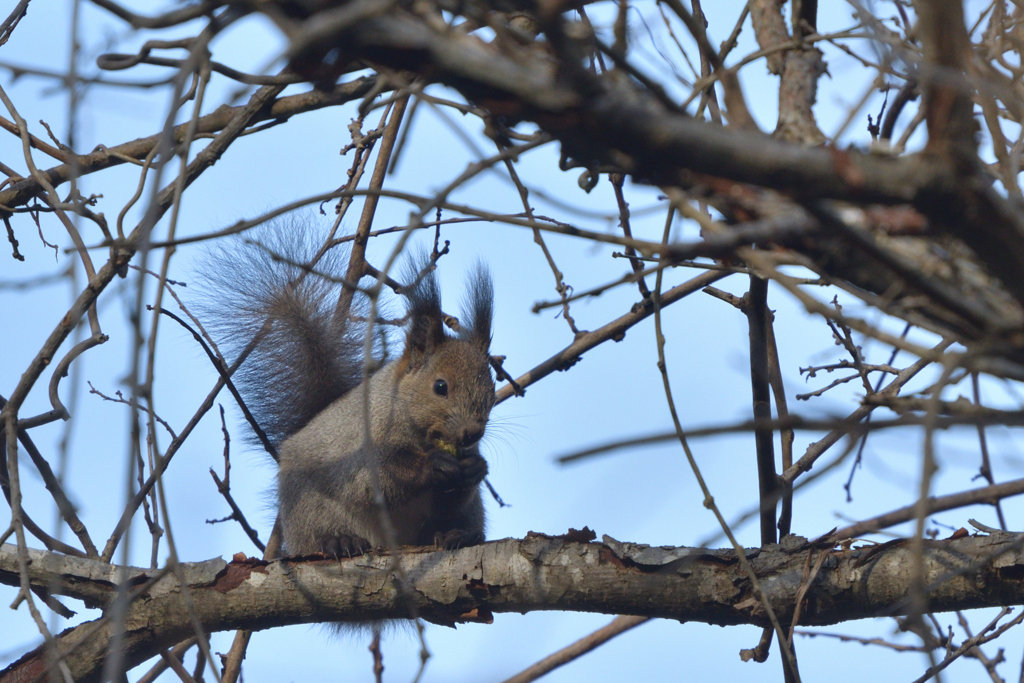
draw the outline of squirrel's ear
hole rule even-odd
[[[446,338],[443,326],[441,304],[439,288],[435,272],[431,270],[422,276],[418,283],[406,293],[410,322],[407,334],[404,356],[410,368],[419,367]],[[413,269],[410,280],[414,281],[419,274]]]
[[[493,312],[493,286],[491,276],[487,267],[479,261],[471,273],[468,282],[468,296],[463,308],[463,316],[465,320],[463,337],[487,353],[491,340]]]

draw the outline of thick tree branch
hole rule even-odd
[[[1018,276],[1024,264],[1024,218],[977,175],[965,180],[956,164],[928,153],[893,159],[853,151],[789,144],[758,133],[715,126],[666,109],[655,96],[626,81],[619,81],[580,70],[572,79],[563,79],[545,51],[519,51],[512,58],[486,46],[475,37],[443,32],[400,10],[354,24],[335,36],[336,44],[345,44],[351,58],[362,57],[395,69],[411,70],[430,82],[442,82],[457,89],[472,102],[508,119],[532,119],[562,142],[565,153],[583,163],[612,163],[638,179],[665,185],[691,186],[708,175],[775,189],[800,199],[831,198],[866,204],[913,204],[940,227],[966,242],[1019,302],[1024,302],[1024,281]]]
[[[603,543],[582,543],[533,533],[523,540],[509,539],[454,551],[407,549],[398,560],[414,589],[411,594],[421,616],[440,623],[490,622],[493,613],[544,610],[567,610],[657,617],[722,625],[768,623],[732,550],[656,547],[619,542],[606,536]],[[409,608],[393,580],[391,558],[385,553],[344,560],[287,560],[267,562],[237,556],[230,564],[219,559],[182,565],[200,622],[210,631],[268,628],[298,623],[404,618]],[[1023,603],[1024,534],[999,534],[926,542],[924,569],[931,608],[936,612]],[[900,543],[855,550],[831,551],[809,590],[798,623],[811,626],[906,612],[910,593],[909,546]],[[193,626],[174,572],[165,572],[146,590],[146,599],[133,601],[125,618],[124,657],[130,667],[191,636]],[[90,605],[107,604],[114,599],[120,568],[97,561],[32,550],[30,570],[31,582],[53,593],[83,599]],[[791,535],[783,544],[745,551],[769,601],[783,617],[790,619],[810,552],[826,550]],[[57,638],[75,680],[98,681],[109,636],[109,625],[102,618],[67,630]],[[0,672],[0,683],[31,678],[45,670],[45,652],[37,649]],[[11,544],[0,545],[0,583],[17,584],[17,552]],[[129,582],[138,587],[161,570],[125,569]]]

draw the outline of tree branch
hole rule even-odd
[[[508,539],[453,551],[436,551],[431,548],[407,549],[397,558],[414,590],[404,598],[393,580],[392,558],[385,552],[340,561],[304,559],[265,562],[238,555],[229,563],[219,559],[181,565],[200,620],[206,630],[261,629],[299,623],[406,618],[410,595],[422,616],[438,623],[490,622],[493,613],[564,610],[656,617],[721,625],[767,624],[765,613],[733,551],[649,546],[619,542],[606,536],[603,543],[583,543],[532,533],[524,540]],[[97,561],[31,550],[29,571],[32,584],[48,588],[52,594],[81,598],[91,605],[111,603],[117,594],[116,582],[121,575],[135,586],[159,575],[146,592],[146,599],[133,601],[125,617],[124,654],[128,667],[137,665],[192,634],[193,627],[175,572],[116,567]],[[897,544],[831,552],[811,585],[798,623],[822,626],[852,619],[904,614],[910,593],[908,544]],[[931,608],[936,612],[1024,603],[1024,585],[1016,578],[1024,568],[1024,534],[999,534],[925,543],[924,570]],[[818,546],[792,536],[785,544],[744,551],[770,602],[783,618],[791,618],[809,554]],[[110,624],[104,618],[71,628],[56,638],[75,681],[99,681],[110,632]],[[46,653],[38,648],[0,672],[0,683],[30,679],[46,670]],[[18,584],[18,561],[14,545],[0,545],[0,583]]]
[[[360,21],[334,36],[334,44],[345,44],[352,58],[365,58],[394,69],[411,70],[430,82],[441,82],[455,88],[479,106],[511,118],[533,120],[563,143],[563,154],[588,163],[612,163],[635,178],[662,185],[689,187],[708,175],[775,189],[797,198],[832,198],[868,204],[913,204],[942,229],[965,241],[978,255],[1019,303],[1024,301],[1024,281],[1018,276],[1024,264],[1024,217],[977,175],[965,179],[956,163],[933,154],[909,155],[895,160],[848,150],[788,144],[759,133],[715,126],[666,109],[655,95],[631,83],[602,77],[581,69],[570,79],[562,79],[546,53],[521,51],[513,58],[486,47],[474,37],[444,32],[397,9],[387,15]]]
[[[363,77],[339,85],[328,91],[313,90],[309,92],[280,98],[250,119],[249,126],[268,120],[287,119],[295,115],[322,108],[341,104],[363,97],[376,83],[376,77]],[[145,138],[141,138],[112,147],[103,147],[89,154],[78,156],[72,164],[62,164],[41,172],[54,187],[72,179],[135,160],[141,161],[159,144],[160,133]],[[13,183],[9,189],[0,192],[0,206],[11,208],[25,204],[42,189],[36,180],[27,178]],[[215,133],[227,126],[246,106],[242,105],[235,107],[222,106],[209,114],[198,119],[195,131],[199,134]],[[174,127],[173,136],[176,143],[182,141],[190,123],[184,123]]]

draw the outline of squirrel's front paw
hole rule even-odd
[[[430,453],[429,459],[431,483],[446,492],[458,489],[470,489],[476,487],[487,474],[488,468],[486,461],[478,454],[471,454],[460,460],[448,453],[440,450],[435,450]]]
[[[434,540],[435,546],[442,549],[452,550],[456,549],[480,544],[484,542],[485,538],[482,531],[475,531],[459,529],[455,529],[444,533],[440,532],[435,533]]]
[[[462,470],[465,487],[470,488],[478,486],[488,473],[488,466],[486,460],[476,452],[459,461],[459,464]]]
[[[322,545],[322,551],[326,556],[336,558],[334,559],[348,558],[361,555],[372,549],[372,544],[366,539],[356,535],[340,534],[327,539]]]
[[[449,453],[439,450],[433,450],[429,455],[430,478],[431,484],[446,491],[464,486],[464,477],[463,470],[456,458]]]

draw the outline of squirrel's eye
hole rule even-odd
[[[448,393],[448,385],[446,381],[442,379],[438,379],[433,385],[433,389],[434,393],[442,397],[446,397]]]

